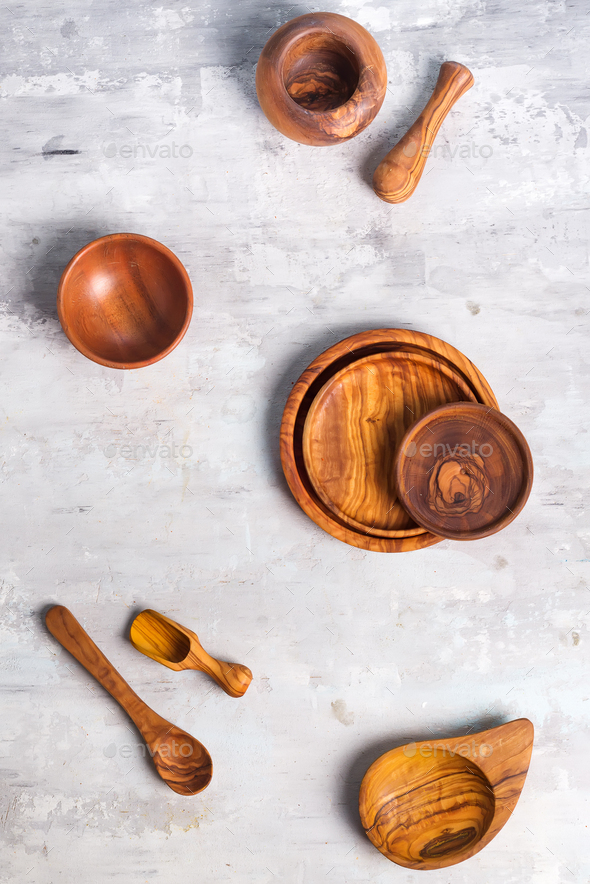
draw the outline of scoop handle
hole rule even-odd
[[[70,611],[64,606],[58,605],[51,608],[46,614],[45,621],[48,629],[57,640],[111,695],[122,707],[132,719],[147,741],[153,736],[153,731],[158,729],[165,721],[146,704],[132,689],[89,636]]]
[[[442,64],[436,85],[431,97],[417,120],[380,163],[374,174],[373,185],[376,195],[388,203],[399,203],[408,199],[414,192],[424,169],[429,153],[442,122],[455,103],[474,84],[474,77],[467,67],[457,62],[447,61]]]
[[[197,669],[204,672],[214,679],[221,688],[230,696],[236,698],[243,696],[252,680],[252,674],[249,668],[241,664],[232,664],[216,659],[208,654],[193,634],[189,656],[186,662],[191,664],[191,668]]]

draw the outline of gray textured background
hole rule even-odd
[[[255,61],[271,30],[307,8],[228,0],[200,5],[74,1],[64,5],[34,2],[1,8],[1,206],[2,548],[0,829],[4,838],[1,881],[244,882],[411,882],[417,876],[386,861],[363,836],[356,810],[357,787],[368,764],[400,740],[450,734],[527,715],[537,727],[530,777],[511,821],[489,847],[466,864],[428,875],[433,884],[588,882],[589,715],[588,650],[590,524],[584,509],[588,482],[588,125],[590,16],[585,2],[430,0],[383,6],[345,2],[328,5],[371,29],[387,57],[389,88],[382,112],[368,131],[343,147],[314,149],[286,141],[263,118],[254,91]],[[524,431],[532,447],[537,477],[526,511],[502,534],[469,544],[446,542],[420,553],[391,556],[351,549],[317,529],[292,501],[279,469],[277,439],[281,410],[291,385],[308,362],[334,340],[369,327],[404,326],[433,333],[466,352],[490,380],[502,408]],[[184,343],[164,362],[129,374],[96,366],[76,352],[59,329],[54,304],[58,275],[77,249],[98,234],[136,231],[164,241],[184,261],[195,286],[195,316]],[[46,633],[40,616],[49,602],[67,603],[148,704],[201,739],[215,758],[215,780],[203,795],[185,800],[160,785],[122,711]],[[443,125],[427,175],[408,204],[391,208],[368,188],[374,166],[423,106],[444,58],[467,63],[477,81]],[[198,673],[175,674],[136,653],[125,638],[131,615],[149,605],[197,630],[210,652],[250,664],[256,678],[244,700],[231,700]],[[191,447],[190,457],[163,458],[169,440]]]

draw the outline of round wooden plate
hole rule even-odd
[[[475,395],[457,371],[433,357],[401,350],[376,354],[353,362],[331,377],[317,394],[308,412],[303,435],[303,457],[308,476],[317,495],[327,507],[349,526],[366,534],[387,537],[407,537],[425,533],[425,529],[413,520],[397,499],[394,467],[397,444],[411,424],[422,415],[428,401],[453,402],[460,398],[476,402]]]
[[[424,416],[409,428],[399,447],[396,458],[396,482],[400,498],[404,506],[418,524],[443,537],[458,540],[478,539],[496,533],[514,520],[526,503],[532,486],[533,464],[529,447],[522,433],[510,419],[492,407],[470,402],[458,402],[438,408]]]
[[[339,540],[363,549],[384,552],[401,552],[424,548],[441,541],[441,537],[423,529],[398,509],[393,521],[388,511],[395,502],[395,496],[386,504],[385,494],[375,500],[377,520],[369,515],[369,501],[365,496],[374,486],[375,479],[387,469],[393,478],[395,449],[407,427],[420,416],[445,402],[469,399],[497,408],[497,402],[486,380],[472,363],[458,350],[433,336],[403,329],[381,329],[360,333],[338,343],[317,357],[296,382],[287,400],[281,426],[281,459],[286,479],[295,498],[306,514],[320,527]],[[377,457],[374,452],[369,482],[364,474],[362,504],[360,510],[343,495],[339,497],[317,478],[323,474],[320,461],[313,478],[332,504],[326,503],[318,493],[309,475],[304,456],[304,436],[313,451],[315,431],[305,429],[316,396],[338,373],[361,361],[377,372],[380,382],[373,386],[364,422],[369,425],[372,415],[385,414],[392,417],[364,428],[362,418],[345,408],[338,421],[338,401],[346,405],[345,386],[334,381],[330,386],[331,394],[320,398],[312,413],[310,427],[333,433],[339,426],[342,436],[346,435],[351,414],[359,444],[365,439],[379,441]],[[369,383],[374,377],[361,365],[358,372],[345,372],[343,376]],[[363,402],[353,381],[349,389],[357,391],[351,405],[357,409]],[[363,455],[360,449],[356,461],[358,475]],[[401,410],[407,413],[406,422],[401,426]],[[432,379],[429,385],[420,381],[423,375]],[[432,373],[432,363],[438,363],[438,372]],[[416,356],[414,370],[408,367]],[[373,359],[379,371],[370,364]]]

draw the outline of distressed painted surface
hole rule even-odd
[[[0,64],[1,202],[2,553],[0,827],[4,841],[0,879],[41,884],[82,879],[140,882],[359,882],[414,881],[414,873],[392,867],[359,830],[355,796],[364,770],[381,752],[398,743],[528,715],[538,729],[529,780],[511,822],[484,852],[467,863],[430,876],[441,884],[586,881],[590,875],[587,827],[589,813],[588,570],[590,527],[585,509],[588,481],[588,118],[590,111],[587,6],[584,2],[511,4],[466,0],[330,5],[372,29],[386,56],[390,86],[383,109],[371,129],[343,147],[311,149],[285,140],[262,117],[254,92],[255,60],[270,30],[306,8],[253,2],[166,6],[78,0],[61,9],[47,3],[11,4],[0,11],[4,47]],[[486,373],[504,410],[529,438],[537,471],[532,496],[523,515],[499,536],[468,544],[445,542],[421,553],[387,556],[350,549],[318,530],[292,501],[279,470],[277,436],[282,405],[300,370],[328,344],[360,329],[399,325],[427,331],[461,348]],[[168,359],[128,375],[94,365],[72,349],[57,323],[53,301],[59,273],[75,251],[97,234],[133,230],[162,240],[182,258],[195,284],[196,312],[186,340]],[[214,755],[215,781],[201,797],[184,800],[160,785],[120,709],[43,630],[42,611],[55,601],[68,605],[139,693],[161,713],[197,736]],[[410,202],[393,208],[380,202],[368,187],[373,168],[422,107],[445,57],[468,64],[477,82],[444,123],[427,176]],[[256,678],[244,700],[232,701],[200,674],[175,674],[138,655],[125,638],[130,616],[144,606],[154,607],[196,630],[211,653],[250,664]]]

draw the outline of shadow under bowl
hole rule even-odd
[[[191,320],[193,305],[192,287],[186,270],[177,257],[164,245],[148,237],[137,234],[120,233],[102,237],[88,244],[73,257],[62,274],[57,292],[57,311],[63,329],[72,344],[86,357],[99,364],[118,369],[135,369],[155,363],[170,353],[184,337]]]

